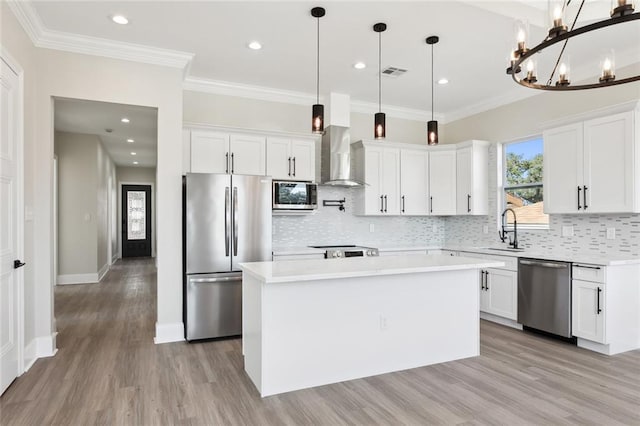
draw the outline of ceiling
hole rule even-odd
[[[320,20],[321,68],[320,93],[338,92],[350,94],[353,100],[377,105],[377,34],[371,30],[375,22],[387,22],[387,31],[382,34],[382,68],[393,66],[409,70],[403,77],[383,77],[382,104],[423,111],[430,111],[430,51],[424,40],[429,35],[440,35],[440,43],[435,45],[435,80],[445,76],[451,83],[436,86],[436,113],[449,121],[469,113],[539,93],[516,85],[505,72],[509,50],[514,48],[514,18],[528,19],[531,23],[532,39],[536,44],[545,37],[547,1],[386,1],[283,1],[279,2],[209,1],[137,1],[81,2],[40,1],[32,3],[44,26],[51,30],[192,53],[194,57],[188,72],[188,77],[296,92],[312,95],[315,91],[316,23],[309,10],[318,5],[326,7],[327,15]],[[592,78],[598,74],[599,54],[615,46],[618,69],[627,64],[640,63],[640,25],[628,23],[572,39],[565,52],[571,59],[572,79]],[[611,4],[610,0],[588,0],[581,17],[604,19]],[[540,56],[539,72],[543,80],[556,59],[558,49]],[[117,25],[108,18],[115,14],[124,14],[131,22],[127,25]],[[247,42],[259,40],[264,47],[257,51],[247,49]],[[360,60],[366,63],[367,69],[357,71],[352,65]],[[569,15],[575,12],[578,1],[572,2]]]
[[[145,107],[83,100],[56,98],[54,108],[54,124],[55,130],[75,133],[98,135],[102,141],[104,147],[117,166],[134,167],[155,167],[157,155],[157,109]],[[121,118],[127,118],[131,121],[127,123],[121,122]],[[127,142],[127,139],[134,139],[133,143]],[[134,160],[140,164],[134,165]],[[111,128],[111,132],[106,131]]]

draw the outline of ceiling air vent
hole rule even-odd
[[[381,71],[382,75],[383,75],[396,78],[403,75],[408,71],[405,69],[394,67],[387,67]]]

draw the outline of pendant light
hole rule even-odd
[[[379,112],[375,114],[374,119],[374,135],[375,139],[384,139],[386,134],[386,130],[385,115],[381,110],[381,42],[381,33],[385,31],[388,26],[384,23],[377,23],[373,26],[373,30],[378,33],[379,37],[379,61],[378,84]]]
[[[319,39],[320,35],[319,22],[321,17],[325,16],[325,9],[321,7],[315,7],[311,9],[311,15],[317,19],[317,67],[316,71],[317,95],[316,104],[313,105],[312,110],[312,132],[316,134],[322,134],[324,131],[324,106],[319,103],[319,81],[320,59],[320,43]]]
[[[427,141],[428,145],[438,145],[438,124],[434,117],[434,50],[434,44],[439,42],[439,36],[431,36],[426,38],[426,43],[431,45],[431,112],[432,116],[431,121],[428,121],[427,126]]]

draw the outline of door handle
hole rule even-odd
[[[236,277],[231,277],[199,278],[192,278],[191,277],[190,282],[195,283],[206,283],[227,282],[231,282],[240,281],[242,280],[242,276],[238,276]]]
[[[381,203],[381,207],[380,212],[383,213],[384,211],[384,198],[381,194],[380,199]]]
[[[225,155],[225,159],[226,167],[225,173],[228,174],[229,172],[229,155],[228,151]]]
[[[588,188],[587,186],[583,186],[583,201],[584,209],[585,211],[588,207],[587,202],[587,192]]]
[[[467,212],[470,213],[471,211],[470,204],[471,196],[469,193],[467,196]]]
[[[430,196],[430,213],[433,213],[433,198],[434,197]]]
[[[14,265],[13,263],[14,269],[17,269],[26,265],[26,263],[22,262],[19,260],[14,260]]]
[[[481,271],[481,290],[484,290],[485,289],[484,284],[484,277],[485,271]]]
[[[288,176],[291,176],[291,160],[292,160],[290,156],[288,159]]]
[[[234,153],[231,153],[231,174],[235,173],[234,172]]]
[[[234,226],[233,231],[234,244],[233,251],[234,256],[238,256],[238,190],[236,186],[233,189],[233,222]]]
[[[387,195],[384,195],[384,202],[385,206],[384,208],[384,212],[387,213],[387,209],[388,205]]]
[[[600,270],[602,268],[599,266],[591,266],[576,264],[574,264],[575,267],[580,268],[592,269],[596,270]]]
[[[489,290],[488,281],[489,272],[487,271],[485,271],[485,290],[487,291]]]
[[[227,257],[229,256],[230,236],[230,199],[229,201],[230,195],[230,191],[229,187],[225,187],[225,256]]]
[[[581,194],[581,188],[579,185],[577,188],[577,207],[579,211],[582,208],[581,203],[581,198],[580,200]]]
[[[296,174],[296,157],[293,157],[293,175],[295,178]]]
[[[596,313],[599,314],[603,311],[602,310],[600,307],[600,294],[602,291],[602,290],[599,286],[597,289],[597,309]]]
[[[405,198],[404,194],[401,198],[402,206],[402,210],[401,208],[402,213],[405,213]]]

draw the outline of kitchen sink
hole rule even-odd
[[[495,248],[491,247],[493,248],[487,248],[487,250],[499,251],[510,252],[522,252],[525,250],[522,248]]]

